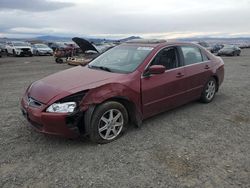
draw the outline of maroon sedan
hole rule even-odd
[[[33,83],[29,86],[22,99],[21,104],[22,112],[34,128],[40,132],[50,134],[63,136],[71,138],[81,135],[88,135],[92,141],[99,143],[108,143],[118,138],[125,130],[129,123],[133,124],[137,126],[141,126],[143,120],[159,113],[198,99],[205,103],[211,102],[224,79],[224,63],[220,57],[216,57],[202,47],[198,45],[190,43],[172,43],[160,40],[134,40],[118,46],[104,53],[94,60],[87,66],[80,66],[73,68],[51,75]]]

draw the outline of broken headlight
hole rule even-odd
[[[66,97],[62,99],[57,102],[56,102],[49,106],[46,110],[46,112],[63,113],[71,113],[75,111],[76,111],[79,106],[79,105],[83,98],[86,93],[86,91],[84,92],[80,92]]]
[[[55,103],[51,105],[47,108],[46,112],[64,113],[70,113],[74,112],[75,108],[77,107],[76,102],[66,102],[64,103]]]

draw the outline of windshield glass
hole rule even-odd
[[[150,47],[129,46],[118,46],[109,50],[101,55],[95,59],[89,64],[89,68],[100,68],[103,70],[109,70],[110,72],[129,73],[134,71],[143,61],[149,54],[152,50],[154,48]]]
[[[42,44],[35,44],[35,47],[40,48],[48,48],[46,45]]]
[[[235,47],[233,46],[226,46],[222,49],[233,49]]]
[[[16,46],[29,46],[29,44],[24,42],[13,42],[13,45]]]

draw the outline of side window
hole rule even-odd
[[[167,70],[171,69],[176,68],[178,67],[178,63],[177,52],[176,48],[172,47],[168,48],[166,48],[160,51],[156,56],[152,62],[151,65],[161,65],[165,66]]]
[[[206,54],[202,52],[203,61],[209,61],[210,60]]]
[[[185,64],[186,65],[190,65],[196,63],[202,62],[203,60],[201,53],[199,48],[191,46],[182,46],[181,49],[183,53]]]

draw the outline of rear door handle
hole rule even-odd
[[[211,67],[209,65],[205,65],[205,69],[209,69]]]
[[[179,73],[177,73],[176,77],[179,78],[184,76],[184,73],[183,75],[180,71]]]

